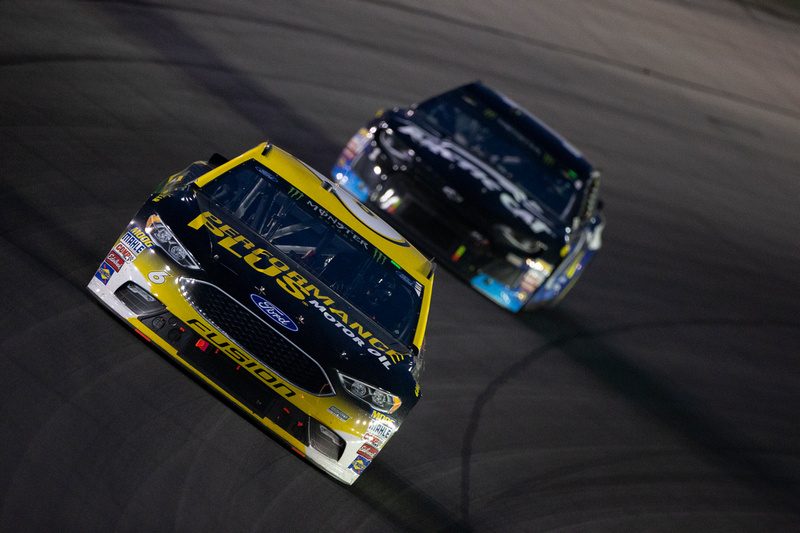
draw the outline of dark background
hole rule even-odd
[[[559,0],[315,1],[31,2],[0,1],[0,276],[0,531],[312,531],[800,531],[800,264],[800,25],[747,3],[719,0]],[[84,288],[129,218],[161,179],[216,151],[232,157],[268,139],[327,173],[346,140],[380,108],[406,105],[476,78],[501,91],[556,128],[602,170],[607,222],[603,250],[558,309],[518,317],[503,311],[438,269],[435,285],[422,399],[400,431],[356,484],[346,488],[292,454],[144,343],[95,303]]]

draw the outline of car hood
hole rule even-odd
[[[188,275],[218,287],[315,361],[326,371],[331,382],[338,381],[336,370],[406,398],[415,396],[416,382],[411,373],[414,361],[409,348],[381,329],[368,318],[294,262],[231,216],[226,217],[200,194],[188,189],[159,200],[153,207],[203,268]],[[230,235],[239,235],[279,260],[273,263],[281,268],[266,268],[267,262],[258,263],[248,259],[248,249]],[[218,237],[205,226],[194,229],[188,225],[202,213],[212,211],[228,226],[220,226],[226,233]],[[316,288],[306,292],[312,286]]]
[[[450,202],[452,207],[473,217],[484,217],[490,224],[499,223],[507,225],[517,231],[543,241],[563,241],[566,225],[544,205],[502,174],[491,165],[438,133],[408,118],[405,113],[398,111],[383,116],[381,120],[385,122],[399,140],[413,150],[416,157],[411,164],[410,173],[422,174],[433,195]]]

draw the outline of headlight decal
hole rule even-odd
[[[192,269],[199,269],[200,265],[191,254],[180,242],[174,235],[170,228],[162,222],[158,215],[151,215],[147,221],[146,230],[151,246],[154,243],[172,258],[175,262],[184,267]]]
[[[393,157],[397,162],[410,162],[415,154],[414,150],[407,145],[404,141],[397,137],[391,129],[388,128],[380,132],[380,139],[385,151]]]
[[[354,397],[367,403],[376,410],[388,413],[395,412],[400,406],[402,402],[400,398],[384,390],[370,385],[346,375],[339,373],[340,380],[345,389],[350,394]]]

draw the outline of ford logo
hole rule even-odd
[[[298,326],[294,323],[292,319],[272,303],[255,294],[250,294],[251,298],[254,303],[261,311],[278,324],[291,331],[296,332],[298,331]]]

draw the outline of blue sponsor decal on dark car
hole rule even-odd
[[[273,304],[265,299],[255,294],[251,294],[250,296],[252,300],[259,309],[270,318],[277,323],[287,329],[294,332],[298,332],[298,327],[290,317]]]

